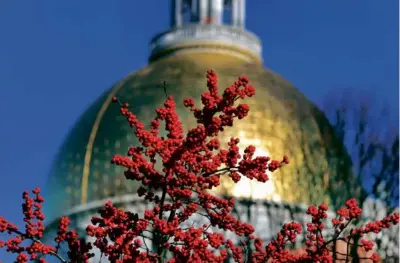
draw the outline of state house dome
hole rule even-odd
[[[248,76],[252,85],[256,88],[256,96],[244,100],[251,107],[248,117],[235,123],[234,127],[226,129],[220,138],[226,143],[231,136],[240,138],[242,147],[252,144],[257,147],[257,154],[279,159],[285,154],[289,156],[291,162],[281,170],[272,174],[271,180],[265,184],[255,183],[243,180],[236,186],[226,179],[218,190],[220,193],[243,197],[263,198],[288,203],[303,203],[326,202],[336,204],[341,202],[350,195],[356,195],[355,188],[356,182],[349,180],[350,161],[342,145],[337,141],[329,124],[323,113],[292,85],[275,73],[262,66],[260,40],[253,34],[244,29],[244,0],[216,1],[190,1],[172,0],[171,29],[156,36],[151,42],[151,53],[148,66],[128,76],[99,97],[82,115],[69,133],[61,147],[53,165],[46,190],[48,216],[51,221],[70,210],[112,197],[136,194],[137,184],[124,178],[123,169],[109,163],[114,154],[126,154],[128,148],[137,142],[131,129],[119,112],[119,108],[111,103],[112,96],[117,96],[124,102],[128,102],[141,121],[148,124],[155,114],[155,109],[163,104],[165,97],[162,82],[167,82],[167,92],[175,98],[179,113],[186,129],[195,125],[191,112],[183,106],[183,99],[188,96],[198,99],[206,89],[206,71],[211,68],[218,73],[220,91],[231,84],[241,75]],[[224,10],[231,11],[230,23],[224,23]]]

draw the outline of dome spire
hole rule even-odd
[[[157,35],[151,40],[151,54],[149,60],[153,61],[161,57],[168,55],[172,55],[178,52],[224,52],[241,58],[247,61],[252,61],[261,62],[261,43],[257,36],[245,29],[245,0],[171,0],[170,30]]]

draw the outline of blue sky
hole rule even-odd
[[[148,42],[153,35],[169,27],[169,1],[153,0],[140,1],[134,0],[107,1],[103,0],[69,1],[28,1],[2,0],[0,4],[0,165],[2,181],[0,185],[0,214],[18,223],[20,216],[21,192],[39,185],[43,187],[53,158],[61,142],[78,117],[101,93],[127,74],[147,64]],[[355,88],[389,105],[394,116],[398,118],[398,0],[338,0],[332,1],[310,0],[247,0],[247,28],[259,35],[263,42],[263,56],[265,65],[290,81],[316,103],[321,103],[328,94],[348,88]],[[12,261],[0,251],[0,260]]]

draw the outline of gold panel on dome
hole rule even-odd
[[[121,148],[121,142],[120,141],[116,141],[115,144],[115,149],[117,149],[117,150]]]
[[[119,177],[117,177],[115,184],[118,188],[121,184],[121,178]]]
[[[75,165],[74,170],[74,172],[78,173],[81,169],[81,166],[79,165]]]

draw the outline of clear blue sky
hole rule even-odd
[[[2,0],[0,4],[0,175],[0,214],[19,223],[21,195],[22,190],[44,185],[53,157],[66,134],[78,117],[98,95],[127,74],[147,64],[148,42],[153,35],[168,28],[169,22],[169,0],[122,0],[118,1],[90,0],[56,1],[52,0],[30,1]],[[327,93],[349,87],[353,87],[372,94],[378,99],[390,104],[394,114],[398,117],[398,0],[338,0],[332,1],[310,0],[247,0],[247,28],[260,36],[263,42],[263,55],[265,65],[292,82],[313,101],[319,104]],[[4,252],[0,252],[0,260],[12,261],[4,257]]]

